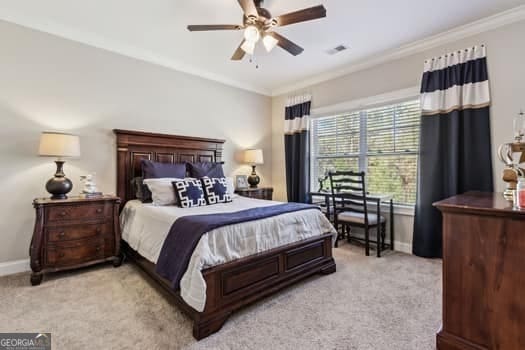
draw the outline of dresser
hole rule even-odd
[[[120,245],[120,233],[118,216],[120,199],[114,196],[102,196],[90,199],[74,197],[63,200],[53,200],[46,198],[33,200],[33,205],[36,211],[35,226],[30,248],[31,280],[32,285],[40,284],[44,273],[66,270],[108,261],[112,261],[115,267],[121,264]]]
[[[273,196],[273,188],[271,187],[260,187],[256,188],[252,188],[236,189],[235,193],[236,193],[242,196],[247,197],[266,200],[272,200]]]
[[[510,202],[506,201],[500,193],[469,192],[433,204],[443,213],[443,321],[442,328],[437,335],[437,348],[441,350],[458,349],[479,350],[483,349],[504,350],[512,350],[525,349],[525,210],[514,210]]]

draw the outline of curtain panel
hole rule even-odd
[[[452,53],[426,61],[421,85],[421,106],[422,112],[421,125],[417,199],[414,222],[413,253],[419,256],[432,258],[442,256],[442,220],[440,212],[432,206],[434,202],[469,191],[493,191],[490,124],[490,93],[485,46],[480,46]]]
[[[288,99],[285,111],[285,163],[286,173],[287,195],[289,202],[307,203],[308,198],[310,171],[310,162],[309,157],[310,153],[309,136],[309,119],[311,104],[311,96],[301,96]]]

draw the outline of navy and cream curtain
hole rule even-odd
[[[434,202],[469,191],[493,191],[493,175],[492,171],[490,121],[490,94],[487,68],[486,47],[480,46],[452,53],[426,61],[421,85],[421,106],[422,110],[418,183],[418,191],[414,225],[413,251],[415,255],[426,257],[442,257],[442,231],[441,216],[438,210],[432,206]]]
[[[303,96],[299,96],[288,99],[285,111],[285,162],[286,172],[287,194],[289,202],[296,202],[305,203],[308,201],[309,181],[309,171],[310,167],[309,160],[309,119],[311,103],[311,96],[307,95]]]

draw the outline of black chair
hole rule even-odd
[[[364,241],[366,255],[370,256],[370,242],[375,243],[377,250],[377,257],[381,257],[381,251],[385,249],[386,219],[381,215],[380,206],[380,199],[375,199],[367,198],[364,172],[338,171],[329,174],[332,193],[332,202],[334,217],[334,225],[338,233],[340,224],[342,234],[339,234],[336,243],[336,248],[338,245],[338,240],[346,236],[349,242],[352,240]],[[364,239],[350,236],[351,227],[359,227],[364,229]],[[370,240],[369,230],[376,227],[376,241]],[[377,205],[376,213],[371,213],[368,210],[368,205],[372,203]]]

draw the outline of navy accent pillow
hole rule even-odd
[[[215,178],[203,177],[201,179],[203,190],[205,195],[206,201],[208,205],[220,203],[227,203],[232,201],[231,195],[227,192],[227,183],[226,178]]]
[[[207,177],[214,178],[221,178],[225,177],[222,166],[223,163],[205,162],[199,162],[195,163],[188,163],[190,173],[190,177],[199,178]]]
[[[143,182],[143,178],[141,177],[136,177],[131,180],[131,183],[135,192],[135,197],[144,203],[148,203],[152,202],[152,194],[148,187]]]
[[[142,159],[141,162],[142,174],[144,179],[155,178],[185,178],[187,169],[186,167],[186,163],[168,163],[154,162],[146,159]]]
[[[206,201],[202,187],[201,181],[197,179],[184,179],[186,180],[176,181],[172,182],[177,199],[177,203],[179,207],[186,208],[202,206],[206,205]]]

